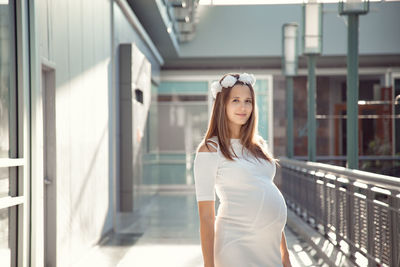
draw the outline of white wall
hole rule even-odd
[[[118,98],[118,68],[113,78],[113,59],[118,67],[118,43],[134,42],[152,63],[153,80],[158,80],[160,68],[150,49],[126,18],[116,3],[111,0],[71,0],[65,1],[39,0],[34,2],[37,32],[34,33],[38,43],[38,69],[41,61],[55,68],[55,96],[56,176],[52,185],[56,188],[56,212],[52,215],[56,221],[56,266],[71,266],[80,261],[105,233],[113,229],[114,197],[113,179],[119,164],[113,158],[113,150],[118,155],[118,132],[118,103],[113,101]],[[37,247],[33,250],[33,266],[41,266],[43,249],[43,228],[41,220],[37,219],[32,227],[36,235],[32,244]],[[35,204],[39,210],[44,206],[43,192],[37,191],[32,194],[37,200]],[[43,185],[42,175],[35,175],[37,186]],[[33,104],[33,109],[42,110],[42,101]],[[39,114],[35,120],[35,127],[42,127]],[[40,137],[35,137],[36,147],[41,147]],[[36,161],[39,169],[44,161],[40,159]],[[37,95],[41,96],[40,88],[36,88]],[[115,51],[112,52],[114,40]]]
[[[57,223],[57,266],[70,266],[84,255],[101,237],[106,232],[112,229],[112,196],[109,189],[112,185],[112,178],[109,174],[109,162],[110,158],[109,145],[110,126],[109,121],[109,107],[112,74],[111,49],[111,0],[78,0],[60,1],[38,0],[37,16],[39,32],[37,33],[40,45],[40,53],[39,58],[43,58],[54,63],[55,67],[56,87],[55,97],[56,115],[56,160],[57,172],[55,184],[57,193],[55,219]]]

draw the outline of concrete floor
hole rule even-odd
[[[81,260],[77,266],[95,266],[99,267],[103,266],[136,267],[202,267],[203,265],[200,243],[197,205],[195,197],[193,193],[186,193],[166,192],[157,194],[152,200],[140,220],[122,230],[117,234],[113,234],[108,236],[97,246],[88,253],[85,258]],[[322,266],[320,259],[314,259],[315,252],[286,226],[285,232],[290,253],[291,262],[293,267],[308,266]]]

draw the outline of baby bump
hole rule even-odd
[[[218,216],[223,219],[233,224],[241,227],[250,228],[256,218],[259,211],[260,207],[264,201],[264,192],[258,188],[254,188],[250,190],[246,190],[244,187],[240,189],[236,188],[232,190],[228,190],[227,197],[220,204],[218,211]]]
[[[283,212],[286,212],[286,206],[282,195],[275,185],[269,181],[261,182],[250,184],[248,183],[240,188],[225,188],[224,190],[226,198],[221,201],[218,211],[218,216],[225,219],[231,223],[241,225],[241,226],[250,228],[255,225],[262,226],[275,219]]]
[[[253,223],[253,227],[261,228],[274,225],[278,229],[283,228],[286,222],[287,214],[287,209],[285,201],[281,193],[277,187],[272,182],[265,185],[264,188],[263,200],[259,203],[257,214]]]

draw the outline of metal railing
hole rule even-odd
[[[371,172],[389,176],[400,177],[400,156],[376,155],[359,155],[359,169],[367,172]],[[347,161],[347,157],[345,156],[316,156],[316,161],[322,163],[338,166],[346,166]],[[303,161],[307,161],[309,156],[294,156],[293,159]]]
[[[293,160],[285,158],[280,158],[280,163],[282,167],[282,175],[281,188],[289,207],[328,239],[333,244],[345,254],[355,263],[361,266],[400,266],[400,178],[393,177],[355,170],[347,169],[342,167],[319,163]]]

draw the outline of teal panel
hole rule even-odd
[[[257,100],[256,100],[258,107],[258,130],[260,135],[266,140],[268,140],[268,99],[266,95],[257,95]]]
[[[183,153],[166,153],[158,154],[152,153],[143,155],[143,184],[187,184],[186,178],[192,171],[192,169],[186,169],[186,155]],[[190,166],[193,166],[193,157]]]
[[[164,152],[159,154],[159,159],[161,162],[164,161],[180,161],[185,162],[186,160],[186,154],[184,153],[166,153]]]
[[[208,92],[208,82],[206,81],[185,81],[181,82],[173,81],[170,82],[168,81],[164,82],[161,82],[158,89],[158,94],[207,94]]]
[[[159,171],[158,164],[154,164],[148,163],[149,164],[144,163],[143,166],[143,184],[159,184],[160,182],[160,176]]]
[[[186,184],[186,163],[179,164],[161,163],[157,163],[155,164],[144,164],[144,179],[143,183],[146,184]]]
[[[268,80],[257,80],[254,89],[256,96],[256,101],[258,108],[258,130],[260,135],[266,140],[268,140],[268,126],[269,128],[268,120],[269,104],[268,97],[270,97],[270,88],[268,88]]]
[[[256,94],[267,94],[268,89],[269,91],[268,84],[268,80],[257,80],[255,86],[253,87],[255,91]]]
[[[161,164],[163,163],[159,164],[159,170],[161,175],[160,178],[160,184],[186,184],[186,164]]]

